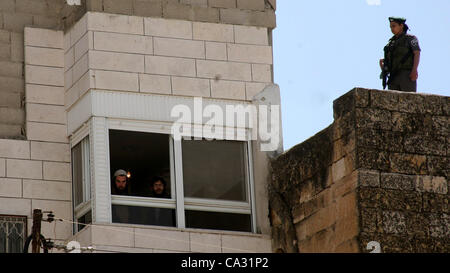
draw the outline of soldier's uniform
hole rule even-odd
[[[396,90],[410,92],[416,92],[417,86],[417,81],[412,81],[409,77],[413,67],[414,61],[414,56],[413,52],[421,50],[416,36],[405,33],[398,36],[394,36],[390,39],[388,44],[384,47],[385,57],[384,61],[387,65],[390,75],[388,83],[388,88],[391,90]],[[404,23],[407,19],[389,17],[390,22],[395,21]]]

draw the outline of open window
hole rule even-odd
[[[149,225],[171,226],[175,226],[175,201],[173,191],[173,180],[171,176],[170,160],[171,160],[170,152],[171,148],[170,137],[166,134],[149,133],[117,130],[109,130],[111,183],[112,203],[112,222]],[[123,185],[120,180],[125,180],[125,187],[122,189]],[[121,172],[127,174],[115,176],[115,174],[121,174]]]
[[[80,230],[85,226],[82,224],[88,224],[92,223],[91,202],[91,183],[90,160],[90,148],[89,137],[87,136],[75,145],[72,148],[72,169],[73,191],[74,220],[74,221],[80,223],[74,227],[74,233]]]
[[[252,212],[249,149],[247,141],[210,140],[187,140],[175,141],[170,134],[123,130],[119,130],[120,126],[109,129],[109,144],[111,203],[112,223],[151,225],[251,232],[254,230]],[[164,185],[165,192],[161,195],[155,194],[155,185],[157,181]],[[126,187],[122,187],[125,180]]]

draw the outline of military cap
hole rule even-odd
[[[405,18],[397,17],[389,17],[389,21],[392,22],[396,22],[402,24],[403,24],[407,21],[406,20]]]

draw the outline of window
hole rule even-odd
[[[172,226],[176,226],[175,213],[175,200],[172,191],[173,186],[172,183],[170,163],[171,158],[170,153],[170,138],[168,134],[163,134],[123,131],[118,130],[109,130],[110,156],[111,183],[112,203],[112,222],[119,223],[125,223],[149,225]],[[161,192],[155,190],[154,184],[159,184],[163,186]],[[115,180],[123,180],[122,185],[116,183],[122,183]]]
[[[246,143],[237,141],[226,141],[214,140],[210,141],[202,140],[182,140],[183,176],[186,212],[186,226],[194,228],[223,229],[241,231],[251,231],[251,225],[250,208],[247,172]]]
[[[72,168],[73,190],[74,219],[77,222],[87,224],[92,222],[90,202],[91,198],[91,185],[90,162],[90,152],[89,137],[86,137],[72,148]],[[80,230],[84,225],[78,225],[73,228],[75,232]]]
[[[21,253],[26,239],[26,233],[27,227],[26,225],[27,221],[26,217],[18,216],[4,216],[0,215],[0,253]]]
[[[111,184],[111,201],[112,223],[120,223],[212,229],[252,232],[252,221],[251,196],[249,172],[248,143],[243,141],[193,140],[174,141],[170,134],[129,131],[114,129],[109,129],[109,149]],[[155,183],[158,179],[163,181],[166,190],[164,195],[155,194]]]

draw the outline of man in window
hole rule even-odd
[[[150,197],[159,198],[170,198],[170,195],[168,194],[166,189],[167,185],[166,180],[165,182],[164,178],[156,176],[151,179],[151,193]]]
[[[113,179],[113,183],[111,193],[113,195],[129,195],[128,187],[127,174],[124,170],[120,169],[114,173]],[[112,206],[112,217],[113,222],[124,223],[128,223],[130,214],[128,206]]]
[[[114,195],[127,195],[129,194],[128,187],[127,174],[125,170],[119,169],[114,174],[114,180],[113,184],[112,191],[111,193]]]

